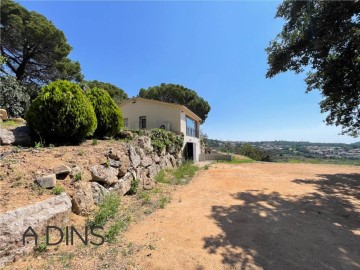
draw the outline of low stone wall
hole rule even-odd
[[[23,233],[31,226],[38,234],[44,231],[47,225],[55,225],[60,226],[66,222],[69,213],[71,209],[71,202],[69,197],[64,192],[62,194],[32,205],[27,207],[20,208],[13,211],[7,212],[0,215],[0,267],[8,263],[12,262],[29,253],[33,250],[35,242],[32,240],[24,245],[23,244]],[[31,238],[27,238],[28,241]]]
[[[217,160],[226,160],[231,161],[231,155],[217,154],[200,154],[199,159],[199,161]]]

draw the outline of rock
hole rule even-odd
[[[94,207],[94,202],[93,197],[92,186],[89,182],[85,182],[81,181],[80,182],[76,182],[75,186],[76,190],[72,198],[72,212],[79,215],[86,215],[93,211]]]
[[[6,130],[8,129],[0,129],[0,145],[11,145],[9,144],[16,145],[21,145],[25,146],[30,145],[31,141],[29,133],[29,128],[26,126],[22,126],[20,127],[15,127],[17,128]]]
[[[33,237],[24,238],[26,239],[25,245],[23,245],[23,233],[31,226],[33,230],[35,230],[38,236],[38,244],[40,240],[39,236],[45,232],[45,227],[50,224],[62,227],[68,219],[68,215],[71,209],[71,202],[69,197],[64,193],[59,195],[23,208],[19,208],[15,210],[0,214],[0,268],[6,264],[13,262],[30,253],[33,252],[35,242]]]
[[[102,165],[95,165],[90,168],[90,170],[92,178],[93,181],[100,182],[110,186],[118,182],[118,176],[117,178],[118,173],[118,169],[111,167],[106,167]]]
[[[152,165],[148,167],[148,172],[147,176],[152,179],[154,179],[154,177],[158,174],[160,170],[159,165],[155,164]]]
[[[108,190],[103,186],[96,182],[92,182],[91,185],[92,190],[93,198],[94,203],[97,205],[101,204],[105,196],[107,196],[111,192]]]
[[[142,167],[138,167],[136,170],[136,178],[140,180],[142,180],[146,178],[147,178],[148,170]]]
[[[164,156],[160,158],[160,160],[159,165],[161,170],[168,168],[166,166],[166,157]]]
[[[132,164],[134,168],[138,167],[140,164],[141,157],[140,159],[140,157],[135,150],[136,149],[132,146],[130,146],[129,149],[130,159]]]
[[[70,171],[70,175],[71,177],[75,177],[77,175],[82,175],[83,173],[82,174],[82,170],[79,166],[76,166],[72,167]]]
[[[26,124],[26,120],[22,118],[11,118],[11,120],[17,123],[19,123]]]
[[[7,120],[8,119],[8,115],[6,110],[4,109],[0,109],[0,119],[3,120]]]
[[[116,149],[110,149],[106,155],[108,157],[115,160],[120,160],[121,158],[122,157],[128,155],[129,151],[128,150],[128,146],[125,144],[121,144],[117,146]]]
[[[36,182],[43,188],[51,188],[55,187],[57,179],[55,174],[51,174],[46,176],[38,177],[36,178]]]
[[[143,149],[145,149],[145,150],[150,152],[153,151],[153,148],[151,144],[151,139],[149,137],[145,136],[141,136],[137,137],[134,141],[134,143]]]
[[[160,157],[156,154],[152,154],[151,156],[152,160],[156,163],[159,163],[160,161]]]
[[[118,174],[119,177],[123,177],[125,175],[129,168],[131,164],[130,161],[129,157],[126,155],[125,155],[121,157],[120,161],[120,165],[119,169]]]
[[[120,162],[119,160],[109,159],[108,161],[110,166],[115,168],[119,168],[121,163]]]
[[[150,190],[154,188],[156,184],[154,180],[149,178],[146,178],[142,180],[142,188],[146,190]]]
[[[177,163],[176,159],[172,154],[171,156],[170,154],[169,159],[171,163],[173,168],[177,167]]]
[[[151,157],[151,156],[145,154],[144,150],[140,148],[139,153],[140,151],[140,159],[141,157],[140,164],[141,166],[146,167],[150,166],[153,162],[152,158]]]
[[[129,191],[131,188],[131,182],[133,181],[134,177],[132,173],[133,172],[127,172],[118,182],[115,186],[110,188],[109,190],[112,190],[119,189],[122,195],[124,195],[129,192]]]
[[[70,174],[71,170],[68,166],[64,165],[61,165],[59,166],[54,169],[53,168],[53,173],[57,175],[66,175]]]

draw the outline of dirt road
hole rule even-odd
[[[190,184],[179,188],[172,196],[172,202],[162,209],[137,224],[133,224],[125,235],[126,239],[135,245],[147,246],[134,255],[134,263],[142,269],[323,269],[360,269],[360,168],[347,166],[299,164],[278,164],[253,163],[235,165],[215,164],[208,170],[201,171]]]

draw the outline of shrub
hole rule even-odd
[[[156,151],[160,152],[164,149],[165,149],[169,152],[177,153],[178,152],[182,149],[184,137],[180,135],[176,135],[176,134],[170,131],[167,131],[163,129],[152,129],[150,132],[151,143],[152,145],[156,150]]]
[[[109,219],[114,217],[118,210],[120,203],[120,199],[116,194],[112,193],[105,197],[97,212],[95,214],[94,220],[89,222],[90,227],[91,226],[104,226]]]
[[[0,99],[0,108],[5,109],[10,116],[14,116],[16,117],[23,116],[28,108],[30,104],[30,97],[27,92],[27,89],[23,86],[13,77],[9,76],[0,77],[1,84]]]
[[[131,184],[130,190],[128,192],[129,195],[133,195],[137,193],[138,188],[139,184],[139,180],[137,179],[132,179]]]
[[[91,104],[79,86],[67,81],[56,81],[44,87],[38,97],[32,103],[29,110],[26,115],[26,119],[31,130],[38,135],[46,142],[63,143],[78,143],[84,140],[88,136],[92,135],[96,128],[97,122],[94,110]]]
[[[107,91],[98,88],[94,88],[85,92],[94,108],[98,124],[95,132],[95,136],[102,137],[106,136],[111,137],[119,133],[123,126],[123,120],[121,111],[114,101],[110,96]]]
[[[59,195],[63,192],[65,192],[65,191],[64,187],[60,186],[56,186],[52,189],[52,193],[55,195]]]

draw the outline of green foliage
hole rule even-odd
[[[6,59],[5,64],[0,67],[1,73],[15,76],[17,80],[28,83],[31,82],[38,84],[47,83],[54,80],[61,79],[81,81],[82,77],[79,62],[73,62],[67,58],[72,48],[67,42],[64,33],[55,27],[52,22],[48,20],[43,16],[36,12],[27,10],[19,4],[11,0],[2,0],[1,5],[1,56]]]
[[[26,119],[29,126],[33,133],[38,134],[47,143],[53,142],[56,143],[78,143],[85,139],[85,137],[92,135],[96,128],[97,122],[94,110],[90,102],[82,91],[78,85],[65,81],[56,81],[44,87],[39,96],[35,99],[26,115]]]
[[[97,121],[97,128],[95,132],[95,136],[102,137],[111,137],[119,133],[123,126],[123,121],[122,114],[119,108],[110,96],[107,91],[97,88],[93,88],[93,89],[86,91],[86,95],[89,99],[94,109],[96,115]]]
[[[65,188],[61,186],[57,186],[59,185],[55,186],[52,190],[52,194],[56,195],[60,195],[61,193],[65,192]]]
[[[174,103],[184,105],[201,118],[204,123],[211,108],[207,101],[197,95],[195,91],[184,87],[184,86],[173,84],[167,84],[163,83],[158,86],[149,87],[148,89],[140,89],[139,93],[139,97],[157,100],[165,102]]]
[[[118,211],[120,203],[120,198],[114,193],[109,194],[111,195],[107,195],[104,199],[97,212],[95,213],[94,220],[90,222],[90,226],[104,226],[109,219],[114,217]]]
[[[137,193],[139,183],[139,179],[132,179],[131,184],[130,190],[128,192],[129,195],[133,195]]]
[[[161,171],[155,176],[155,180],[160,183],[165,183],[177,185],[183,184],[187,184],[199,169],[199,167],[195,166],[193,162],[187,161],[189,162],[185,162],[181,165],[175,169],[170,170],[170,169]]]
[[[267,49],[269,68],[266,76],[270,78],[282,72],[291,71],[298,73],[303,72],[304,68],[310,70],[305,80],[307,84],[307,92],[316,89],[320,90],[323,98],[320,104],[321,112],[328,112],[326,119],[327,124],[331,125],[342,126],[342,133],[357,137],[360,133],[360,55],[360,1],[325,1],[315,0],[313,1],[284,1],[278,8],[276,17],[284,19],[285,23],[282,30],[270,44]]]
[[[116,236],[123,231],[125,231],[129,225],[131,221],[131,216],[129,215],[124,215],[117,219],[114,224],[112,224],[108,230],[105,235],[105,238],[107,242],[112,243],[116,240]]]
[[[115,102],[118,106],[119,105],[128,99],[128,97],[126,93],[120,88],[116,86],[109,83],[100,82],[96,80],[92,80],[94,81],[85,81],[80,85],[84,88],[90,88],[88,89],[98,88],[106,90],[111,97]]]
[[[156,182],[161,183],[168,183],[168,179],[166,177],[165,171],[163,170],[161,170],[154,178]]]
[[[167,203],[168,204],[170,202],[170,198],[165,196],[162,196],[159,200],[159,208],[164,209]]]
[[[187,161],[189,162],[185,162],[180,166],[173,171],[173,176],[172,183],[177,185],[180,184],[184,184],[188,183],[195,174],[199,169],[200,168],[196,166],[192,163],[194,162]]]
[[[92,142],[93,147],[94,146],[98,144],[98,143],[97,139],[93,139]]]
[[[249,158],[239,159],[233,156],[232,157],[230,161],[226,160],[220,160],[217,162],[222,163],[239,164],[246,163],[250,163],[255,162],[254,160]]]
[[[180,135],[176,135],[176,134],[170,131],[167,131],[163,129],[151,129],[150,132],[151,143],[155,150],[159,152],[159,153],[165,149],[166,151],[171,152],[177,153],[178,152],[182,149],[184,137]]]
[[[9,116],[16,117],[23,117],[25,113],[30,105],[30,97],[27,92],[27,89],[17,81],[15,77],[9,76],[0,77],[1,86],[0,97],[0,108],[5,109]]]
[[[250,144],[243,144],[240,148],[238,152],[240,154],[250,158],[253,160],[260,161],[265,161],[269,162],[272,161],[271,156],[266,152],[260,149],[255,147]]]
[[[46,251],[47,250],[47,246],[45,241],[42,241],[34,248],[36,253],[42,253]]]

